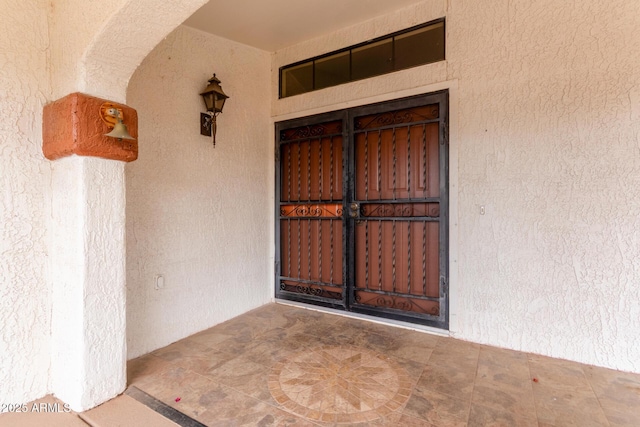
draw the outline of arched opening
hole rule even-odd
[[[126,0],[103,25],[101,29],[93,38],[82,56],[78,70],[79,91],[121,102],[125,101],[126,90],[129,80],[140,63],[159,42],[209,0],[189,0],[158,3],[152,0]]]
[[[77,411],[89,409],[121,393],[126,385],[126,366],[125,231],[124,163],[95,157],[71,156],[52,162],[50,238],[49,238],[52,293],[50,390]],[[77,63],[65,57],[58,43],[68,41],[63,17],[57,9],[52,12],[53,54],[60,63],[53,61],[52,80],[66,88],[123,103],[128,81],[140,62],[158,42],[206,1],[200,0],[159,4],[148,0],[129,0],[113,6],[116,10],[105,21],[96,13],[87,18],[87,22],[99,23],[100,30],[92,37],[77,36],[76,44],[69,47],[69,57],[78,58]],[[82,16],[82,7],[92,7],[80,4],[74,16]],[[90,39],[85,48],[78,47]],[[65,66],[72,66],[72,72]]]

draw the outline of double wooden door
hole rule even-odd
[[[276,298],[298,301],[443,328],[448,328],[448,155],[447,128],[448,96],[447,91],[276,123],[276,202],[277,206],[276,241]]]

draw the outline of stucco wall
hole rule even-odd
[[[47,237],[46,228],[50,209],[49,198],[50,166],[41,153],[41,137],[42,107],[49,98],[50,92],[46,50],[48,45],[47,2],[36,0],[15,1],[0,0],[0,150],[0,403],[23,403],[47,393],[50,344],[50,307],[51,289],[47,279]]]
[[[452,237],[451,253],[452,334],[458,338],[640,373],[640,206],[637,190],[640,184],[640,43],[636,30],[640,24],[640,3],[621,0],[606,3],[590,0],[576,4],[549,0],[512,0],[508,2],[445,0],[425,2],[390,15],[276,52],[272,61],[272,110],[277,120],[359,104],[383,93],[388,98],[420,88],[452,87],[451,120]],[[447,19],[447,61],[281,100],[277,100],[277,73],[280,66],[443,16]],[[486,206],[486,215],[480,215],[480,206]]]
[[[99,0],[50,0],[50,38],[51,76],[54,100],[73,92],[78,91],[119,102],[124,102],[128,82],[133,72],[148,53],[166,36],[167,32],[175,28],[208,0],[114,0],[107,3]]]
[[[125,272],[124,245],[125,225],[124,217],[125,203],[124,162],[72,155],[52,162],[52,200],[50,258],[50,275],[53,285],[52,294],[50,391],[76,411],[87,410],[121,393],[126,384],[125,312],[126,308],[124,279]]]
[[[268,186],[269,154],[272,150],[272,129],[270,125],[270,57],[268,53],[185,27],[179,27],[153,50],[132,77],[128,88],[127,103],[139,111],[139,160],[126,166],[127,204],[126,216],[127,246],[127,340],[129,357],[136,357],[268,302],[272,292],[269,286],[269,233],[272,226],[272,194]],[[200,93],[214,72],[221,79],[223,89],[230,97],[218,119],[217,145],[214,149],[210,138],[199,135],[199,118],[204,106]],[[165,277],[165,289],[154,290],[155,278],[159,273]]]
[[[84,54],[90,44],[106,21],[120,9],[127,0],[113,0],[107,3],[96,0],[87,0],[80,2],[76,0],[56,0],[48,2],[50,13],[49,17],[51,38],[53,42],[50,52],[52,65],[51,74],[54,99],[60,98],[81,89],[81,83],[84,72],[81,62]],[[114,37],[111,48],[115,50],[118,44],[118,38]],[[82,89],[85,93],[87,89]]]
[[[450,11],[449,76],[460,80],[459,121],[460,309],[459,335],[467,339],[561,357],[640,373],[640,178],[640,39],[636,34],[640,19],[640,3],[621,0],[605,3],[593,0],[572,4],[548,0],[535,2],[511,1],[507,6],[499,2],[452,2]],[[479,205],[486,205],[487,215],[479,216]]]

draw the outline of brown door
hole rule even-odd
[[[277,124],[278,145],[277,158],[278,206],[277,297],[319,304],[384,317],[448,328],[447,281],[447,152],[446,133],[447,93],[433,94],[363,107]]]
[[[344,188],[343,177],[344,121],[339,116],[325,115],[306,120],[299,120],[289,126],[277,125],[279,138],[277,155],[279,163],[277,170],[279,186],[278,208],[279,222],[278,242],[279,246],[278,296],[300,298],[333,306],[345,307],[344,276],[344,246],[345,224],[343,220]]]

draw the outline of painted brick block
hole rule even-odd
[[[104,135],[113,129],[103,121],[101,114],[101,106],[110,101],[90,96],[80,93],[73,93],[44,106],[43,116],[43,153],[47,159],[52,160],[72,155],[97,157],[128,162],[136,160],[138,156],[138,145],[137,140],[118,140]],[[138,120],[136,110],[123,104],[111,103],[123,112],[123,122],[127,127],[131,136],[137,139],[138,133]]]

